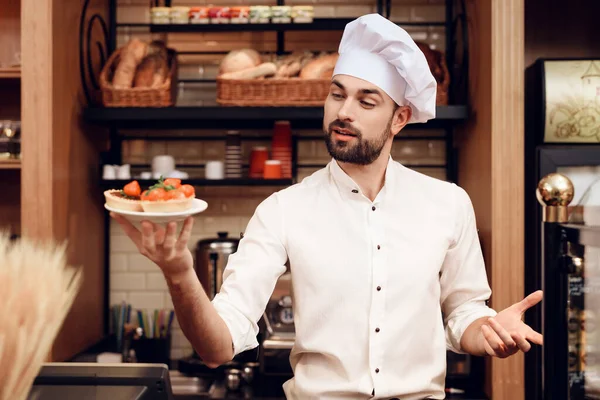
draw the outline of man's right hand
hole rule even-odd
[[[193,223],[193,217],[186,218],[179,236],[176,235],[177,224],[173,222],[168,223],[166,229],[149,221],[141,221],[141,232],[129,221],[119,214],[111,213],[111,217],[115,219],[123,229],[129,238],[134,242],[140,253],[155,263],[163,272],[167,280],[176,281],[178,277],[183,277],[189,271],[193,269],[193,258],[188,246],[188,242],[191,234]]]

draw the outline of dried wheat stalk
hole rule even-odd
[[[25,239],[10,243],[8,235],[0,232],[0,400],[25,400],[38,373],[79,290],[82,280],[82,270],[66,266],[66,246],[53,243],[38,243]]]

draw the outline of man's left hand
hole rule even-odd
[[[542,345],[543,341],[542,335],[531,328],[522,321],[522,317],[525,311],[539,303],[543,297],[543,291],[536,291],[525,298],[521,301],[501,311],[493,318],[488,319],[487,324],[481,324],[481,338],[485,350],[488,355],[503,358],[508,357],[516,353],[520,350],[527,353],[531,348],[530,342],[535,344]]]

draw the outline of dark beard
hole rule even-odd
[[[386,142],[390,136],[392,119],[391,117],[385,129],[378,137],[371,140],[364,140],[360,131],[354,128],[349,124],[335,119],[329,126],[327,130],[324,129],[325,141],[329,155],[337,161],[342,162],[360,165],[368,165],[374,162],[380,155]],[[334,143],[333,136],[333,128],[347,129],[356,136],[354,141],[347,142],[339,141]]]

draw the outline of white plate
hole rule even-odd
[[[168,213],[146,212],[139,212],[116,209],[109,206],[105,203],[105,208],[109,211],[123,216],[131,222],[139,222],[146,220],[155,223],[179,222],[184,220],[189,216],[200,213],[206,210],[208,206],[207,202],[200,199],[194,198],[192,207],[185,211]]]

